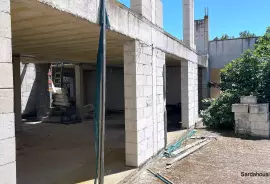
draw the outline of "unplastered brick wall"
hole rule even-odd
[[[236,134],[240,134],[256,136],[260,137],[269,138],[270,133],[269,128],[270,130],[269,123],[269,104],[257,104],[257,100],[256,96],[245,96],[240,98],[240,104],[233,104],[232,106],[232,110],[235,114],[235,130]]]
[[[137,41],[132,41],[125,44],[124,49],[124,74],[125,112],[126,148],[126,165],[138,166],[144,163],[148,159],[155,155],[158,151],[164,147],[164,110],[165,106],[163,92],[163,69],[165,62],[165,54],[161,51],[155,49],[151,46],[146,45]]]

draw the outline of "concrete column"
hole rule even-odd
[[[162,28],[163,26],[163,5],[161,0],[130,0],[130,7],[132,11],[137,13],[143,16],[154,24],[155,24]]]
[[[125,139],[126,155],[126,164],[130,166],[139,166],[164,147],[164,113],[165,105],[163,97],[163,67],[165,63],[165,55],[164,53],[149,46],[143,44],[137,41],[132,41],[124,44],[124,81],[125,103],[125,127],[126,135]]]
[[[43,117],[46,116],[49,111],[50,103],[50,95],[48,89],[49,88],[48,83],[48,73],[50,64],[36,64],[36,104],[37,118],[38,120],[42,120]]]
[[[11,32],[11,27],[10,4],[10,0],[5,0],[0,2],[0,18],[1,22],[0,27],[0,66],[1,70],[0,75],[0,134],[0,183],[16,184],[16,169],[15,134],[14,111],[13,75],[12,60]]]
[[[188,128],[194,126],[198,119],[198,65],[195,63],[189,61],[183,60],[185,61],[181,61],[181,99],[182,119],[182,127],[184,128]]]
[[[14,104],[15,122],[15,128],[16,132],[21,132],[22,130],[22,121],[21,104],[21,85],[20,68],[20,56],[18,56],[12,58],[13,66],[13,75],[14,93]]]
[[[83,68],[81,64],[77,64],[79,65],[75,65],[75,78],[76,98],[76,102],[77,116],[83,120],[84,114],[83,110],[84,108],[84,93],[83,72]]]
[[[194,0],[182,0],[183,8],[183,40],[185,44],[186,45],[194,49],[195,49],[194,31]]]

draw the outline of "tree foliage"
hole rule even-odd
[[[209,107],[201,112],[201,115],[205,124],[209,127],[216,128],[233,128],[234,119],[234,115],[231,111],[231,105],[234,103],[239,103],[240,96],[257,95],[259,102],[270,102],[270,26],[266,32],[264,36],[260,37],[254,47],[254,50],[249,50],[244,53],[241,57],[228,63],[221,71],[221,79],[220,88],[222,92],[220,96],[217,99],[211,100]]]
[[[253,33],[250,33],[250,32],[246,30],[247,31],[243,31],[239,33],[239,37],[237,38],[246,38],[255,37],[257,36]],[[236,37],[232,36],[227,35],[229,34],[224,34],[219,38],[220,37],[215,37],[214,39],[215,41],[222,40],[234,39]]]

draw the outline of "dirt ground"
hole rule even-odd
[[[231,132],[223,132],[221,133],[214,133],[217,137],[217,140],[213,140],[208,144],[182,160],[177,162],[170,168],[166,170],[166,164],[169,159],[162,158],[162,156],[144,168],[126,183],[133,184],[147,184],[164,183],[145,170],[149,168],[155,172],[157,172],[171,180],[175,184],[254,184],[270,184],[270,140],[263,139],[241,138],[237,137]],[[268,173],[269,177],[263,176],[241,176],[241,172],[250,173],[248,172],[261,173]],[[197,134],[206,135],[213,134],[212,132],[202,129],[204,130],[199,130]]]

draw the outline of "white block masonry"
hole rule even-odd
[[[154,24],[158,25],[159,27],[163,28],[163,8],[162,1],[160,0],[130,0],[130,7],[132,11],[137,13],[141,15],[150,21]]]
[[[5,70],[0,73],[0,79],[2,79],[0,83],[0,144],[0,183],[11,184],[16,184],[16,171],[15,148],[14,107],[13,82],[12,57],[11,36],[11,27],[10,4],[10,0],[2,0],[0,3],[0,20],[6,20],[1,22],[0,27],[0,68]]]
[[[256,104],[257,102],[257,97],[255,96],[244,96],[240,97],[240,103],[243,104]]]
[[[130,166],[140,166],[164,147],[164,114],[165,104],[163,98],[163,67],[165,63],[165,55],[164,53],[138,41],[132,41],[124,44],[124,74],[125,108],[125,126],[126,136],[125,140],[126,150],[126,164]]]
[[[198,65],[195,63],[189,61],[183,60],[185,61],[181,61],[181,98],[182,118],[182,127],[185,128],[193,127],[198,119]]]
[[[232,112],[241,113],[239,112],[248,113],[249,111],[249,105],[247,104],[232,104]]]

